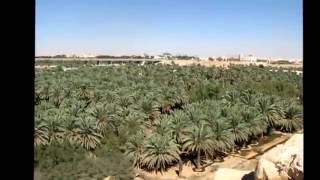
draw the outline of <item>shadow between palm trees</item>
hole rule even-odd
[[[254,178],[255,172],[253,171],[249,173],[244,175],[241,179],[242,180],[254,180]]]

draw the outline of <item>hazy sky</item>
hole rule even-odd
[[[182,54],[197,55],[201,57],[228,55],[243,53],[249,53],[259,56],[281,57],[302,59],[302,0],[36,0],[36,55],[43,55],[79,53],[108,54],[114,55],[129,54],[160,54],[164,52],[169,52],[175,54]]]

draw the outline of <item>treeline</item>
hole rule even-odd
[[[274,61],[270,63],[272,64],[294,64],[294,62],[291,62],[287,60],[277,60],[279,61]]]
[[[98,55],[93,58],[104,59],[154,59],[155,57],[156,56],[144,54],[146,55],[124,55],[120,56],[106,55]],[[172,55],[169,53],[164,53],[161,55],[159,55],[159,58],[171,60],[199,60],[199,57],[195,56],[181,55]],[[82,58],[82,57],[74,55],[69,57],[67,55],[61,54],[62,55],[48,56],[36,56],[36,58]]]
[[[67,58],[67,55],[61,54],[62,55],[48,56],[36,56],[36,58]]]
[[[193,56],[181,55],[177,55],[175,56],[170,57],[167,59],[174,60],[176,59],[177,60],[199,60],[199,57]]]
[[[155,56],[144,55],[146,56],[134,55],[126,55],[120,56],[104,55],[98,55],[92,58],[110,59],[153,59],[154,57]],[[47,56],[36,56],[36,58],[81,58],[83,57],[74,55],[69,57],[67,55],[61,54],[63,55]]]

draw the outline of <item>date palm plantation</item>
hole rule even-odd
[[[207,160],[223,159],[224,155],[234,152],[242,148],[247,148],[250,144],[271,133],[273,129],[286,132],[293,132],[303,128],[301,92],[300,84],[302,76],[290,71],[285,73],[282,68],[275,72],[270,67],[246,66],[231,66],[227,69],[216,67],[165,65],[159,64],[148,64],[143,66],[129,63],[124,65],[114,66],[94,66],[89,61],[86,65],[79,63],[67,64],[79,68],[67,71],[60,68],[44,69],[37,69],[35,83],[35,125],[34,130],[35,166],[45,179],[101,179],[107,176],[115,176],[119,179],[133,179],[133,169],[148,171],[163,172],[174,166],[180,165],[186,158],[194,164],[194,171],[204,170]]]

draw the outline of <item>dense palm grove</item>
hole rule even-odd
[[[277,130],[288,132],[294,132],[302,127],[302,77],[292,72],[271,72],[269,68],[261,66],[233,66],[227,69],[212,67],[193,66],[183,67],[175,65],[148,65],[142,66],[130,64],[119,66],[107,66],[103,67],[83,66],[76,70],[64,71],[58,68],[47,70],[36,70],[35,115],[35,167],[40,173],[44,179],[100,179],[107,176],[115,176],[119,179],[131,179],[133,174],[133,168],[139,168],[149,171],[163,171],[172,166],[180,165],[186,160],[191,160],[194,164],[194,171],[203,170],[207,160],[222,160],[228,153],[235,153]]]

